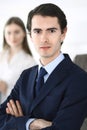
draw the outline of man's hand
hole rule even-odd
[[[23,116],[23,112],[20,104],[19,101],[13,102],[15,101],[11,100],[7,103],[6,113],[9,114],[14,115],[12,116],[18,117]],[[41,119],[37,119],[35,120],[30,124],[29,129],[32,130],[40,130],[40,129],[48,127],[52,125],[52,122]]]
[[[23,112],[20,104],[19,101],[15,100],[17,101],[15,102],[12,100],[10,100],[7,104],[6,113],[9,114],[14,115],[12,116],[18,117],[23,116]]]
[[[40,129],[48,127],[52,125],[52,122],[41,119],[37,119],[33,121],[30,125],[29,129],[32,130],[40,130]]]

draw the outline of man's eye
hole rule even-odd
[[[40,33],[39,29],[38,31],[37,29],[36,33]]]
[[[40,30],[36,30],[33,32],[39,34],[40,32]]]
[[[56,31],[53,29],[50,30],[51,34],[52,33]]]

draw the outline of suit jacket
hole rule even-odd
[[[34,89],[36,77],[37,75],[38,67],[36,66],[24,71],[21,75],[7,100],[0,106],[0,130],[26,130],[25,125],[28,119],[31,118],[39,118],[44,119],[49,121],[53,121],[52,126],[41,129],[44,130],[80,130],[81,124],[82,126],[83,121],[87,115],[87,73],[73,63],[70,59],[68,55],[65,55],[65,59],[59,64],[51,74],[46,82],[42,88],[39,94],[36,98],[34,95]],[[21,104],[23,110],[24,116],[22,117],[16,117],[9,115],[7,115],[5,111],[7,102],[11,98],[15,100],[19,100]]]

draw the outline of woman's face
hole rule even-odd
[[[10,47],[13,47],[22,46],[23,41],[25,36],[25,33],[22,28],[18,25],[14,23],[8,25],[5,27],[4,36],[5,34],[5,39],[7,43]]]

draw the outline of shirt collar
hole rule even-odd
[[[49,75],[52,73],[52,72],[56,67],[64,58],[64,57],[63,53],[59,53],[61,54],[55,59],[51,62],[45,66],[42,65],[40,61],[39,62],[39,69],[42,67],[45,68],[45,69]],[[40,70],[38,70],[38,71],[39,71]]]

